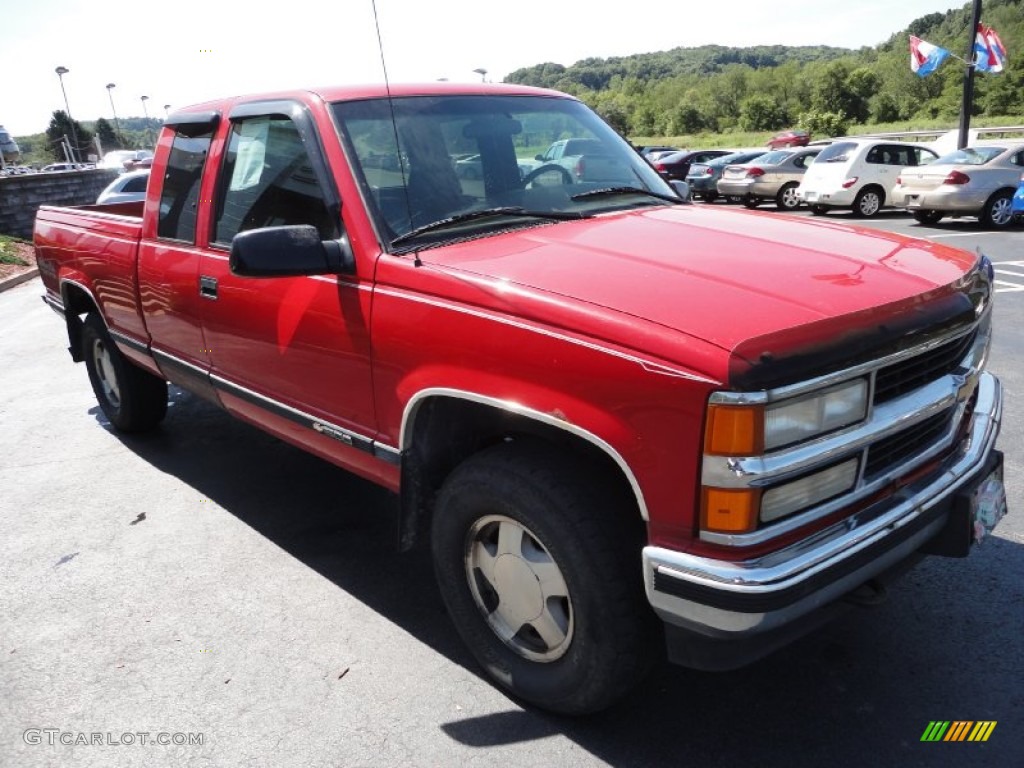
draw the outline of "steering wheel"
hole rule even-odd
[[[571,185],[573,181],[572,177],[568,170],[561,166],[555,163],[547,163],[531,171],[524,176],[522,180],[524,187],[528,187],[533,182],[542,175],[551,171],[556,171],[562,176],[562,184],[567,185]]]

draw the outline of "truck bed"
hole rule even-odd
[[[62,293],[61,282],[89,295],[108,320],[111,330],[123,332],[135,337],[147,337],[138,302],[137,267],[138,248],[142,230],[143,202],[66,207],[58,206],[41,206],[37,214],[35,228],[36,254],[41,276],[48,295],[71,312],[75,312],[76,302]]]

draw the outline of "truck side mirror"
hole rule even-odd
[[[273,277],[324,274],[352,274],[355,270],[354,256],[346,234],[335,240],[323,241],[316,228],[310,225],[291,225],[254,229],[239,233],[232,239],[229,264],[232,273],[252,277]]]

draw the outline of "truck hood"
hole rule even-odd
[[[973,254],[922,240],[829,222],[707,206],[677,206],[605,215],[588,220],[534,228],[422,253],[425,261],[477,276],[500,292],[515,286],[529,292],[542,292],[557,302],[590,304],[667,327],[733,352],[744,341],[811,324],[836,329],[835,319],[845,318],[862,327],[952,293],[951,287],[976,262]]]

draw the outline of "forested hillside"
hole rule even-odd
[[[877,47],[855,50],[827,47],[762,46],[750,48],[706,46],[608,59],[587,59],[567,67],[551,62],[515,71],[505,81],[552,88],[575,94],[600,112],[617,129],[626,135],[667,136],[705,132],[764,131],[799,125],[820,134],[839,135],[855,124],[891,123],[940,118],[955,122],[960,110],[964,65],[951,56],[936,73],[922,79],[910,71],[908,37],[913,34],[966,59],[972,4],[967,2],[961,9],[924,16]],[[997,30],[1009,54],[1007,70],[999,75],[977,73],[973,111],[974,115],[1024,117],[1024,0],[985,0],[981,20]]]

